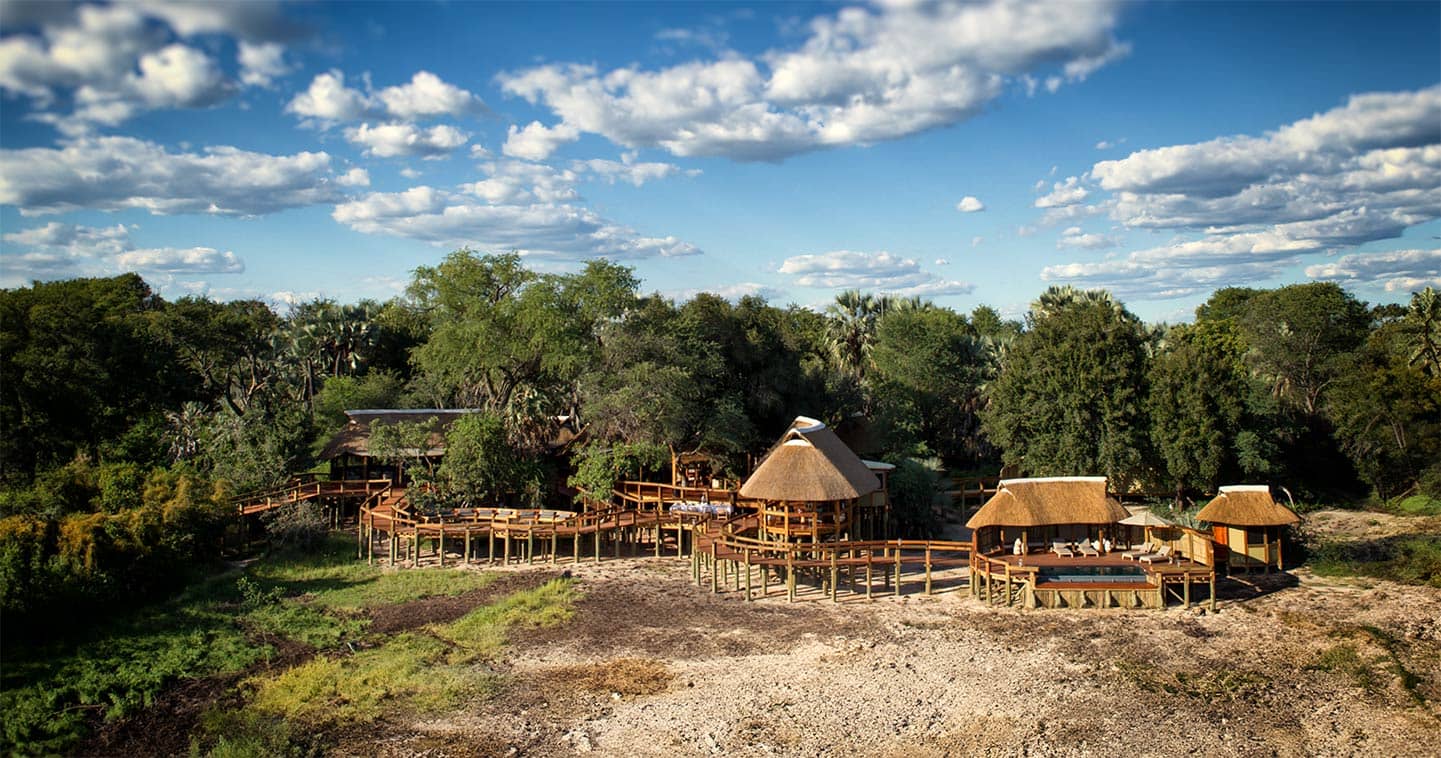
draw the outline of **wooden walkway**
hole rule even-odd
[[[584,512],[488,507],[423,511],[413,505],[404,489],[379,481],[298,482],[285,489],[236,501],[241,514],[250,515],[317,498],[349,498],[357,502],[357,558],[403,566],[490,563],[580,562],[639,555],[689,557],[693,582],[717,592],[742,592],[746,601],[781,593],[790,601],[818,595],[832,601],[961,589],[986,603],[1035,607],[1120,606],[1162,608],[1171,597],[1190,607],[1193,583],[1208,583],[1214,599],[1214,569],[1190,562],[1146,567],[1147,582],[1056,584],[1039,577],[1041,567],[1138,566],[1115,555],[1077,559],[1037,553],[1021,557],[1006,555],[972,555],[970,543],[932,540],[854,540],[785,542],[759,539],[757,518],[743,510],[746,503],[732,492],[649,483],[622,482],[609,503],[589,502]],[[739,515],[726,516],[670,512],[668,504],[700,501],[739,507]]]

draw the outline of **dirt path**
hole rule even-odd
[[[949,755],[972,754],[1105,755],[1134,751],[1157,755],[1434,755],[1434,739],[1441,727],[1441,590],[1318,578],[1302,570],[1290,581],[1263,580],[1215,613],[1133,611],[1001,610],[983,607],[962,593],[853,603],[763,601],[747,604],[735,594],[713,595],[690,584],[684,561],[638,559],[578,567],[576,581],[585,595],[571,624],[524,634],[505,661],[511,684],[499,697],[447,718],[401,719],[339,746],[340,755],[628,755]]]

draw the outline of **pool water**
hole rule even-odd
[[[1046,582],[1099,583],[1148,583],[1148,578],[1143,569],[1138,566],[1049,566],[1038,569],[1038,580]]]

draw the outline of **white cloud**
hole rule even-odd
[[[1034,205],[1038,208],[1057,208],[1069,206],[1082,202],[1090,195],[1089,191],[1080,184],[1080,178],[1072,176],[1061,182],[1056,182],[1053,186],[1051,192],[1036,199]],[[1044,186],[1038,184],[1038,188]]]
[[[744,282],[733,284],[709,287],[674,290],[663,293],[667,296],[678,301],[687,301],[703,293],[712,294],[732,302],[736,302],[745,297],[754,296],[762,298],[770,302],[775,302],[787,297],[788,293],[783,289],[755,282]]]
[[[934,260],[933,265],[938,266],[945,266],[950,264],[950,260],[943,258],[938,258]]]
[[[270,87],[274,80],[288,74],[292,69],[284,60],[284,46],[274,42],[253,43],[242,40],[238,44],[238,61],[241,67],[241,82],[250,86]]]
[[[330,156],[323,152],[302,152],[291,155],[274,155],[244,151],[228,146],[209,147],[200,153],[171,153],[160,145],[129,137],[99,137],[68,141],[59,148],[0,149],[0,203],[15,205],[27,216],[86,209],[111,210],[138,208],[157,214],[198,213],[221,215],[254,215],[341,199],[340,183],[332,172]]]
[[[1107,211],[1122,226],[1170,232],[1177,236],[1166,245],[1133,252],[1124,259],[1048,266],[1042,278],[1082,281],[1089,285],[1134,290],[1144,281],[1142,300],[1196,294],[1206,288],[1259,281],[1323,253],[1342,251],[1370,242],[1398,238],[1409,228],[1441,218],[1441,85],[1411,92],[1367,93],[1352,96],[1343,106],[1282,126],[1261,136],[1242,135],[1137,151],[1122,159],[1098,162],[1072,188],[1070,179],[1056,190],[1085,190],[1084,184],[1110,195],[1094,204],[1066,206],[1066,213]],[[1326,269],[1326,265],[1312,266],[1330,278],[1342,277],[1345,269]],[[1426,277],[1400,272],[1386,281],[1399,282]],[[1362,260],[1345,257],[1351,266]]]
[[[444,158],[469,140],[468,134],[448,125],[438,125],[428,129],[405,123],[395,123],[379,124],[373,127],[363,122],[359,127],[346,129],[346,137],[352,143],[364,146],[366,155],[378,157],[418,156],[428,159]]]
[[[383,88],[377,92],[371,92],[368,82],[365,91],[346,86],[343,71],[333,70],[316,75],[305,92],[300,93],[287,104],[286,111],[321,126],[370,118],[386,118],[410,122],[424,117],[459,116],[484,109],[483,101],[472,93],[445,82],[429,71],[417,71],[408,84]]]
[[[956,210],[963,213],[972,213],[985,210],[985,205],[977,198],[973,196],[965,196],[956,204]]]
[[[574,187],[577,177],[575,172],[533,162],[504,159],[481,164],[479,168],[488,178],[475,182],[461,185],[460,190],[483,199],[492,204],[546,204],[563,203],[580,198]]]
[[[691,255],[701,251],[674,236],[651,237],[605,219],[589,209],[563,201],[575,195],[567,183],[574,175],[539,164],[510,161],[489,166],[492,178],[464,186],[459,193],[421,186],[394,193],[374,193],[336,206],[331,216],[338,222],[365,234],[382,234],[420,240],[446,246],[470,246],[485,250],[512,250],[544,260],[575,261],[603,257],[620,260]]]
[[[1107,235],[1085,232],[1079,227],[1069,227],[1063,231],[1057,243],[1057,247],[1075,247],[1092,250],[1112,248],[1119,244],[1115,239]]]
[[[371,99],[360,91],[346,87],[344,74],[337,69],[316,75],[306,91],[295,96],[286,106],[286,112],[325,123],[357,120],[366,115],[373,106]]]
[[[1346,255],[1333,262],[1307,266],[1304,274],[1313,279],[1335,281],[1347,286],[1368,285],[1379,285],[1389,292],[1409,293],[1427,287],[1441,287],[1441,249],[1411,249],[1398,251],[1361,253]]]
[[[101,276],[133,271],[148,275],[198,274],[203,273],[230,274],[244,272],[244,262],[232,252],[205,247],[181,248],[137,248],[130,239],[131,227],[119,224],[108,227],[93,227],[53,222],[4,235],[5,250],[0,271],[0,286],[19,286],[36,279],[44,280],[80,276]]]
[[[611,184],[623,181],[639,187],[647,182],[667,178],[683,172],[676,164],[660,162],[641,162],[635,152],[622,153],[621,162],[602,159],[593,159],[571,162],[572,169],[578,174],[590,174]],[[697,169],[683,171],[687,176],[698,176],[701,172]]]
[[[337,176],[336,183],[342,186],[349,187],[364,187],[370,185],[370,177],[367,170],[357,167],[351,169],[343,175]]]
[[[903,296],[936,296],[968,293],[974,289],[973,285],[963,282],[946,280],[922,269],[917,261],[884,251],[873,253],[841,250],[824,253],[794,256],[782,262],[778,272],[791,276],[797,286],[825,289],[859,289]]]
[[[545,160],[562,144],[576,141],[580,135],[579,129],[563,124],[548,128],[536,120],[522,128],[512,125],[508,128],[508,137],[501,150],[505,155],[536,161]]]
[[[978,247],[983,243],[985,237],[979,236],[974,236],[971,241],[971,245],[973,248]]]
[[[974,115],[1003,92],[1006,82],[1039,71],[1054,71],[1054,82],[1079,81],[1129,49],[1112,37],[1120,4],[1050,0],[1025,5],[994,0],[980,3],[894,3],[875,8],[847,8],[811,21],[808,35],[797,49],[773,50],[752,61],[729,53],[713,61],[693,61],[654,71],[631,67],[602,72],[593,66],[552,64],[501,75],[504,91],[547,106],[570,128],[602,135],[625,147],[659,147],[681,156],[723,155],[738,160],[777,160],[807,150],[893,139],[962,121]]]
[[[472,93],[443,81],[433,73],[423,70],[415,73],[408,84],[384,88],[376,95],[389,115],[401,119],[443,116],[458,116],[473,112],[483,107],[482,101]]]
[[[284,68],[280,41],[299,35],[299,29],[284,19],[275,3],[189,3],[156,1],[108,5],[55,3],[47,12],[33,16],[36,33],[16,33],[0,39],[0,91],[30,98],[33,107],[27,118],[52,124],[71,137],[90,132],[98,125],[114,126],[146,110],[209,107],[231,96],[237,88],[205,46],[186,45],[182,40],[200,34],[221,34],[236,37],[241,81],[246,84],[266,84]],[[51,109],[67,95],[73,107],[68,111]]]

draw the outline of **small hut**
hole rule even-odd
[[[851,532],[857,501],[881,489],[881,481],[874,472],[822,422],[806,417],[797,417],[791,427],[761,462],[739,490],[741,497],[760,501],[759,530],[761,539],[818,541],[824,538],[839,538]]]
[[[1224,546],[1229,568],[1249,571],[1257,568],[1269,572],[1273,566],[1278,571],[1283,569],[1282,539],[1285,528],[1300,521],[1299,516],[1289,508],[1275,501],[1267,485],[1231,485],[1220,487],[1219,494],[1197,514],[1197,520],[1211,523],[1215,545]]]
[[[973,530],[973,550],[980,554],[1005,546],[1018,539],[1029,548],[1043,547],[1051,540],[1076,541],[1106,538],[1117,522],[1129,516],[1127,511],[1107,494],[1106,477],[1047,477],[1000,480],[997,492],[967,521],[967,527]]]

